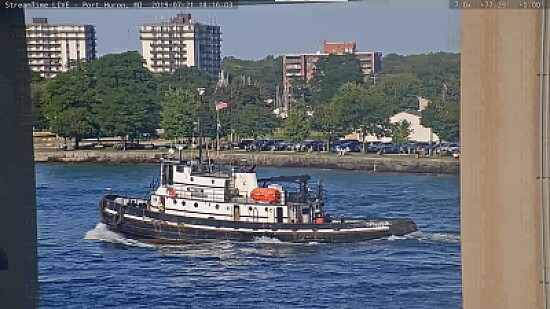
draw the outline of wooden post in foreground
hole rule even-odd
[[[539,78],[541,55],[541,10],[464,10],[462,14],[461,82],[461,216],[463,304],[465,309],[490,308],[546,308],[543,302],[541,231],[541,188],[539,180],[540,146]]]

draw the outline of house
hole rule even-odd
[[[430,142],[430,134],[432,137],[432,142],[439,142],[439,137],[433,132],[433,136],[430,128],[427,128],[421,125],[421,112],[414,110],[408,110],[397,113],[390,118],[390,123],[396,124],[401,122],[405,120],[410,123],[411,132],[409,136],[409,140],[417,142],[423,142],[427,143]],[[366,139],[368,143],[369,142],[391,142],[393,138],[389,137],[383,137],[379,139],[375,136],[367,135]],[[362,133],[359,131],[346,136],[346,139],[356,139],[362,141]]]

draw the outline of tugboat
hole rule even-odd
[[[144,242],[175,244],[219,240],[252,241],[258,238],[267,237],[286,242],[326,242],[331,243],[364,241],[393,235],[400,236],[417,231],[416,223],[409,219],[384,219],[334,218],[324,211],[324,191],[321,181],[312,187],[307,183],[312,179],[307,175],[257,178],[255,167],[245,164],[224,169],[215,165],[210,161],[204,164],[199,157],[198,161],[160,159],[160,180],[157,188],[149,194],[149,198],[137,198],[113,194],[109,188],[100,201],[100,221],[108,226],[110,230]]]

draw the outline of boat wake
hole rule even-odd
[[[265,236],[261,236],[263,237],[255,237],[253,241],[254,243],[263,244],[279,244],[283,243],[282,241],[278,239]]]
[[[144,247],[151,248],[155,245],[143,243],[136,240],[126,238],[122,235],[109,230],[104,223],[99,223],[92,229],[85,233],[84,240],[93,240],[125,245],[129,246],[140,247]]]
[[[460,235],[445,233],[433,233],[417,231],[403,236],[399,236],[391,235],[386,239],[390,241],[403,240],[414,240],[431,242],[442,243],[460,243]]]

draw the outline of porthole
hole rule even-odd
[[[220,207],[217,203],[215,206],[215,210],[216,208],[218,210]]]
[[[198,207],[198,203],[196,201],[194,204],[195,207]]]
[[[249,211],[252,211],[252,207],[249,207]]]
[[[186,204],[185,200],[184,202],[183,200],[181,203],[182,206],[185,206]]]

